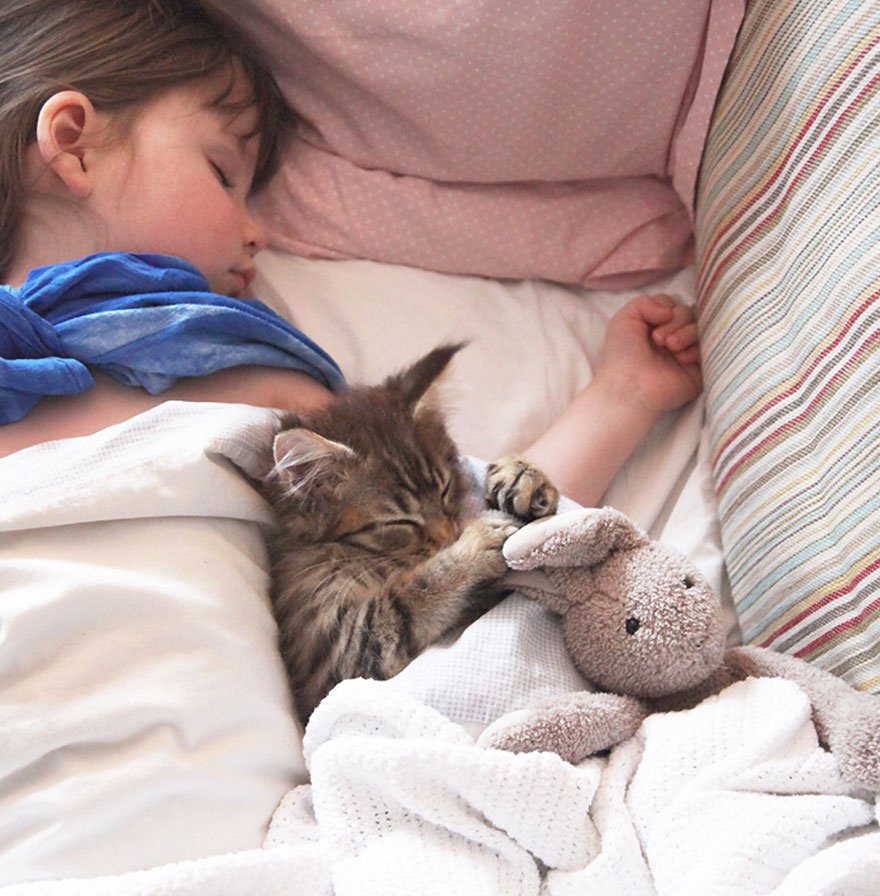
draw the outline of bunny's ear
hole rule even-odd
[[[520,529],[508,538],[502,548],[509,567],[516,570],[527,570],[542,567],[593,567],[605,560],[611,553],[649,543],[648,535],[633,523],[626,515],[610,507],[600,509],[582,508],[532,522]]]

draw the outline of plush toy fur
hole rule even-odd
[[[836,756],[844,779],[857,786],[880,791],[880,697],[857,691],[840,679],[798,659],[761,648],[741,647],[725,650],[720,599],[691,561],[653,541],[623,514],[611,508],[577,510],[528,525],[509,538],[503,550],[511,569],[525,571],[515,574],[518,589],[561,615],[564,641],[578,669],[602,691],[568,694],[504,716],[483,732],[481,745],[518,752],[549,750],[574,763],[609,748],[635,733],[647,713],[689,708],[732,683],[750,677],[783,677],[798,683],[809,696],[820,742]]]

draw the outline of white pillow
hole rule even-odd
[[[298,727],[294,722],[267,597],[267,565],[262,531],[269,510],[228,459],[254,467],[275,423],[272,412],[236,406],[171,403],[93,436],[37,446],[0,461],[0,853],[0,883],[39,878],[107,874],[261,845],[272,810],[291,785],[305,780]]]

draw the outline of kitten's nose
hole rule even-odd
[[[443,515],[431,515],[426,518],[425,523],[425,532],[428,539],[433,545],[445,545],[450,543],[458,537],[457,527],[454,521]]]

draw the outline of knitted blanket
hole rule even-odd
[[[23,884],[1,889],[3,896],[130,894],[306,894],[310,896],[386,893],[527,896],[576,893],[671,894],[730,892],[784,896],[876,893],[880,878],[880,834],[875,796],[854,791],[841,781],[833,758],[818,746],[805,695],[788,680],[763,679],[740,682],[690,711],[649,717],[637,734],[603,758],[589,759],[576,768],[549,754],[514,755],[480,748],[464,730],[413,698],[381,682],[343,681],[314,714],[306,732],[305,751],[312,781],[289,792],[276,811],[263,848],[112,877]]]

